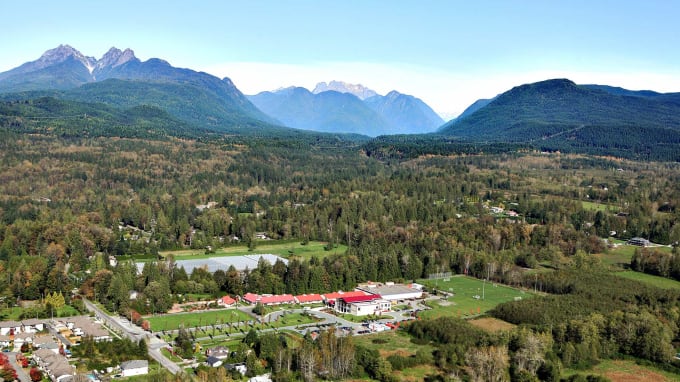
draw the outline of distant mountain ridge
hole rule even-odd
[[[506,142],[529,143],[548,150],[566,150],[615,155],[628,154],[623,151],[634,152],[641,158],[649,157],[650,150],[665,153],[661,157],[680,161],[680,93],[663,94],[651,92],[634,92],[619,88],[589,85],[578,85],[566,79],[554,79],[515,87],[500,95],[473,113],[444,125],[437,133],[472,142]]]
[[[0,74],[0,93],[48,91],[50,96],[88,102],[101,102],[111,105],[127,108],[139,105],[150,105],[160,108],[190,124],[219,131],[248,128],[264,128],[278,122],[259,110],[237,89],[229,78],[220,79],[206,73],[174,67],[164,60],[155,58],[142,62],[137,58],[132,50],[112,48],[98,60],[83,54],[69,45],[62,45],[47,51],[38,59]]]
[[[286,88],[271,92],[262,92],[248,98],[261,110],[285,124],[286,126],[318,131],[358,133],[373,136],[389,134],[408,134],[432,132],[444,122],[428,105],[420,99],[394,91],[385,96],[375,94],[363,100],[344,87],[346,83],[338,81],[331,81],[334,87],[339,88],[344,91],[329,90],[319,91],[328,87],[326,83],[322,86],[317,85],[313,92],[301,87]],[[360,90],[365,94],[370,94],[363,85],[351,85],[351,89]]]
[[[341,81],[332,80],[329,83],[323,82],[318,83],[312,91],[313,94],[318,94],[327,91],[334,91],[342,93],[347,93],[352,94],[362,100],[378,95],[378,93],[360,84],[351,84]]]

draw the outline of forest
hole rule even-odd
[[[418,321],[405,328],[412,341],[430,346],[416,357],[384,357],[362,346],[326,333],[322,340],[299,339],[295,346],[278,338],[259,337],[246,344],[257,351],[239,357],[257,357],[272,367],[276,380],[367,378],[390,381],[394,371],[412,364],[432,364],[432,380],[560,380],[563,368],[583,370],[584,381],[589,367],[604,359],[631,357],[677,372],[674,347],[680,339],[680,294],[617,277],[601,259],[616,244],[637,236],[663,246],[669,251],[638,250],[626,267],[677,279],[679,266],[677,244],[680,239],[680,164],[667,162],[646,162],[580,154],[546,153],[515,145],[426,147],[381,138],[368,142],[332,135],[277,136],[176,136],[165,134],[80,134],[53,133],[47,122],[40,129],[0,130],[0,271],[0,294],[8,308],[10,301],[36,300],[60,294],[70,305],[72,288],[113,311],[147,314],[168,311],[177,294],[239,295],[243,293],[305,293],[349,290],[364,281],[415,281],[445,270],[541,292],[541,297],[499,305],[490,315],[520,326],[509,334],[491,334],[472,327],[467,321],[452,317]],[[280,241],[327,242],[328,255],[271,264],[264,262],[242,273],[232,268],[212,272],[198,268],[190,274],[170,261],[148,261],[138,275],[131,258],[156,259],[160,251],[192,248],[200,251],[241,244],[256,252],[260,233]],[[26,317],[48,316],[48,307],[26,311]],[[142,294],[146,299],[129,300],[131,289]],[[341,347],[350,358],[333,360]],[[339,243],[349,248],[343,253],[332,251]],[[168,118],[146,109],[141,115]],[[208,381],[215,371],[202,370]],[[112,267],[110,257],[120,260]]]

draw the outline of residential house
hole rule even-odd
[[[139,375],[144,375],[148,374],[148,360],[132,360],[130,361],[122,362],[120,366],[121,370],[122,377],[127,377]]]
[[[4,321],[0,322],[0,335],[10,335],[10,331],[13,334],[21,333],[22,325],[20,322],[13,321]]]
[[[224,307],[231,307],[235,305],[236,304],[236,300],[228,295],[225,296],[217,300],[217,304]]]
[[[206,364],[211,367],[218,367],[222,365],[223,364],[223,360],[220,359],[212,356],[209,356],[206,361]]]

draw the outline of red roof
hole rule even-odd
[[[327,301],[331,300],[335,300],[339,298],[343,298],[361,296],[366,296],[367,294],[366,292],[360,291],[353,291],[345,292],[339,291],[341,292],[335,292],[323,295],[323,296]]]
[[[304,295],[299,295],[295,296],[295,300],[296,299],[298,303],[303,303],[318,302],[322,301],[322,296],[319,294],[302,294]]]
[[[381,299],[381,296],[376,294],[370,294],[372,295],[357,296],[345,297],[341,297],[342,300],[346,303],[352,303],[365,302],[372,301],[377,299]]]
[[[237,302],[231,297],[227,295],[220,299],[221,303],[225,305],[232,305]]]
[[[291,295],[289,294],[285,294],[283,295],[261,296],[260,300],[258,301],[264,304],[274,304],[289,303],[293,303],[295,298]]]
[[[243,297],[243,299],[249,303],[253,304],[257,302],[260,298],[260,296],[256,294],[250,293],[246,293]]]

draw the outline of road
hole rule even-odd
[[[16,372],[17,374],[18,380],[22,382],[31,382],[31,378],[26,373],[23,369],[16,361],[16,356],[21,353],[9,352],[7,353],[2,353],[8,356],[9,362]]]
[[[86,308],[107,324],[110,328],[137,343],[141,339],[145,339],[148,349],[148,354],[162,366],[174,374],[183,372],[182,368],[163,355],[160,350],[170,345],[163,340],[144,331],[124,318],[109,315],[90,301],[82,298]],[[322,320],[316,323],[303,325],[294,325],[272,329],[260,329],[261,332],[280,330],[284,329],[294,331],[303,335],[308,332],[331,326],[337,327],[341,332],[359,334],[366,329],[362,323],[352,322],[332,314],[315,309],[310,310],[304,309],[287,309],[270,313],[264,318],[263,322],[275,321],[285,314],[296,313],[304,313],[314,315]],[[379,323],[399,322],[414,319],[408,314],[416,308],[400,312],[384,313],[391,318],[373,321]],[[207,326],[203,329],[208,330],[211,326]],[[339,328],[348,328],[345,331]]]
[[[149,356],[155,360],[163,367],[170,371],[173,375],[182,372],[182,369],[176,364],[164,356],[159,350],[170,345],[155,337],[150,335],[131,323],[127,320],[109,315],[87,299],[83,298],[85,307],[108,325],[111,329],[137,343],[140,339],[146,339]]]

